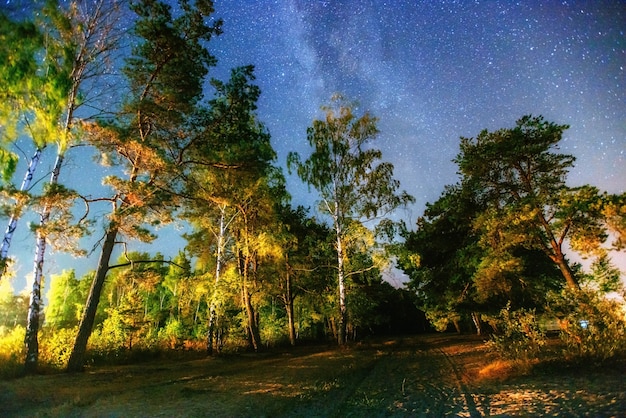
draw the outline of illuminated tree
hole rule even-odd
[[[366,113],[358,119],[354,114],[352,106],[346,103],[340,97],[335,97],[331,106],[322,108],[326,113],[325,120],[315,120],[307,132],[308,141],[314,152],[306,161],[302,161],[297,153],[290,153],[288,160],[288,167],[295,167],[300,178],[318,191],[321,199],[320,211],[330,216],[335,234],[336,244],[339,312],[338,341],[340,345],[346,343],[346,330],[347,320],[346,297],[346,259],[349,253],[346,247],[351,225],[363,221],[374,220],[413,200],[406,192],[398,193],[399,182],[393,178],[393,165],[385,162],[378,163],[382,156],[381,151],[369,147],[369,143],[375,139],[378,133],[376,118]]]
[[[19,219],[30,198],[27,193],[41,156],[42,151],[54,130],[54,116],[59,115],[63,103],[56,103],[51,99],[47,106],[46,99],[58,74],[52,66],[50,74],[45,71],[46,77],[41,77],[37,55],[44,48],[43,38],[33,22],[18,23],[11,20],[0,12],[0,97],[0,180],[6,184],[10,181],[16,168],[18,157],[9,147],[20,135],[25,134],[32,138],[36,150],[30,161],[19,191],[11,187],[3,188],[3,194],[6,200],[15,202],[12,206],[8,204],[5,210],[10,217],[0,248],[0,281],[6,272],[9,247]]]
[[[194,143],[194,147],[190,147],[186,155],[186,160],[192,167],[186,180],[186,196],[190,198],[185,215],[194,227],[194,232],[188,236],[190,245],[206,266],[212,266],[211,279],[211,295],[209,299],[209,317],[207,341],[208,352],[212,353],[215,341],[214,335],[220,306],[226,294],[221,279],[227,263],[234,262],[244,254],[251,256],[249,249],[250,230],[253,213],[261,211],[272,181],[280,179],[271,163],[275,158],[275,152],[271,146],[269,133],[257,119],[255,112],[260,90],[254,83],[254,67],[247,66],[233,69],[229,81],[225,83],[218,80],[211,81],[216,90],[216,97],[210,101],[206,114],[202,120],[202,129]],[[254,317],[253,307],[248,298],[249,268],[239,268],[241,275],[243,304],[250,319]],[[255,320],[250,320],[248,326],[252,344],[258,346],[258,334]],[[248,266],[249,260],[240,262],[240,267]],[[271,214],[271,207],[265,214]]]
[[[180,0],[180,16],[174,17],[170,6],[158,1],[146,0],[132,3],[130,8],[138,15],[133,32],[139,38],[123,70],[129,82],[129,96],[117,118],[88,127],[92,143],[111,160],[124,166],[129,178],[110,176],[105,181],[115,192],[109,200],[112,209],[107,221],[97,268],[68,365],[69,372],[82,369],[84,355],[114,246],[119,240],[118,235],[150,242],[154,236],[146,226],[169,222],[172,206],[171,185],[176,182],[182,152],[188,147],[189,135],[195,128],[193,117],[202,94],[203,81],[210,67],[215,64],[215,59],[206,49],[203,43],[220,33],[220,21],[209,24],[209,19],[213,11],[213,1],[199,0],[193,4]]]
[[[60,274],[51,276],[50,285],[47,294],[48,303],[44,311],[46,325],[56,330],[63,328],[69,328],[77,325],[84,302],[85,298],[84,290],[80,285],[80,281],[76,278],[74,270],[65,270]]]
[[[86,225],[74,223],[70,208],[77,195],[59,184],[59,176],[67,150],[74,140],[75,111],[87,100],[89,94],[80,95],[83,84],[88,80],[92,81],[104,72],[104,66],[109,54],[116,46],[117,35],[115,29],[119,2],[100,0],[89,7],[81,7],[74,1],[66,8],[61,8],[56,0],[47,1],[42,11],[46,56],[42,63],[47,66],[45,74],[53,74],[46,97],[48,125],[54,128],[48,130],[45,140],[49,143],[55,143],[57,148],[56,158],[49,182],[44,188],[44,194],[38,201],[40,222],[36,230],[36,247],[34,265],[34,277],[28,316],[26,335],[27,354],[26,369],[32,371],[36,370],[38,351],[37,337],[41,304],[41,286],[43,278],[43,267],[46,248],[48,242],[65,251],[81,252],[77,247],[78,239],[86,233]],[[32,177],[30,166],[26,178]]]
[[[607,240],[601,212],[601,199],[596,189],[589,186],[577,188],[568,188],[565,183],[568,170],[574,163],[574,157],[555,152],[565,130],[569,127],[548,122],[541,117],[523,116],[512,129],[503,129],[493,132],[483,131],[475,138],[461,138],[460,152],[456,159],[461,173],[468,182],[474,183],[484,196],[487,207],[475,226],[481,230],[481,239],[484,247],[490,249],[491,262],[483,264],[484,270],[502,271],[510,268],[513,274],[517,264],[511,250],[520,247],[544,252],[560,270],[565,282],[570,288],[577,289],[579,284],[565,255],[564,247],[568,239],[573,243],[583,244],[585,252]]]

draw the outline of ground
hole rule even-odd
[[[158,361],[132,365],[88,368],[84,373],[39,375],[0,382],[0,416],[98,416],[115,417],[164,416],[253,417],[346,417],[407,416],[411,417],[558,416],[626,417],[626,371],[620,366],[601,368],[586,367],[583,373],[573,368],[546,367],[523,375],[511,371],[505,363],[498,363],[480,337],[437,334],[373,340],[342,349],[327,346],[301,347],[255,354],[243,354],[182,361]]]

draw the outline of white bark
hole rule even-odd
[[[2,242],[0,249],[0,279],[6,274],[8,251],[19,220],[18,208],[11,214]],[[41,159],[42,149],[39,147],[31,159],[20,187],[20,191],[25,191],[29,189],[38,165]]]

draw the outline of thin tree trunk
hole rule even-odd
[[[91,334],[94,323],[98,305],[107,273],[109,268],[109,262],[117,238],[118,228],[116,225],[111,225],[107,230],[95,276],[92,283],[86,304],[79,326],[79,330],[75,340],[66,371],[71,372],[75,372],[82,371],[84,364],[84,357],[86,350],[88,340]]]
[[[25,372],[29,374],[36,372],[38,363],[38,342],[39,320],[41,308],[41,281],[43,265],[43,255],[46,243],[45,237],[41,236],[41,232],[39,232],[37,241],[35,263],[34,269],[35,273],[30,298],[26,332],[25,339],[26,356],[25,361]]]
[[[338,274],[339,305],[339,320],[337,333],[338,337],[338,345],[345,345],[347,341],[346,339],[347,335],[346,331],[347,323],[346,294],[345,285],[343,250],[343,244],[340,233],[339,226],[336,227],[337,239]]]
[[[214,287],[209,305],[209,320],[207,336],[207,354],[212,355],[213,351],[215,332],[215,326],[217,322],[217,308],[218,286],[220,279],[223,260],[223,255],[225,243],[225,237],[227,225],[225,221],[226,210],[226,206],[220,206],[220,220],[219,231],[217,239],[217,246],[216,263]]]
[[[8,265],[8,251],[19,220],[18,208],[16,208],[11,215],[4,235],[0,249],[0,281],[6,273]],[[42,148],[38,147],[30,161],[22,182],[20,187],[20,191],[25,191],[29,189],[31,183],[41,158]]]
[[[286,269],[285,298],[286,310],[288,319],[288,323],[289,337],[291,346],[296,346],[296,336],[295,327],[293,299],[291,279],[290,268],[289,264],[287,261]]]
[[[247,254],[244,255],[240,253],[239,256],[239,272],[242,279],[242,285],[241,290],[242,300],[247,318],[247,325],[249,336],[249,340],[250,344],[255,351],[258,351],[260,347],[260,335],[257,320],[256,322],[255,313],[248,288],[250,256]]]
[[[476,328],[477,335],[482,335],[482,322],[480,316],[480,314],[476,312],[472,312],[471,315],[471,317]]]
[[[27,326],[25,340],[26,350],[25,369],[27,373],[33,373],[37,370],[38,356],[38,333],[40,320],[41,302],[41,290],[43,279],[43,270],[46,246],[47,245],[45,232],[42,232],[50,217],[51,209],[49,205],[45,205],[40,216],[40,224],[37,233],[35,258],[34,263],[34,275],[29,307]],[[60,171],[64,158],[60,152],[57,156],[50,180],[51,185],[57,184]]]
[[[457,333],[457,334],[461,334],[462,332],[460,325],[459,319],[455,318],[451,320],[454,326]]]
[[[260,348],[260,336],[258,324],[256,319],[255,312],[254,308],[251,302],[251,297],[249,293],[246,285],[243,286],[242,293],[245,309],[246,309],[248,326],[250,338],[250,342],[254,351],[258,351]]]

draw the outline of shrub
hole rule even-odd
[[[514,311],[510,311],[510,304],[501,311],[497,321],[498,334],[493,334],[489,343],[490,347],[502,357],[506,359],[528,363],[539,358],[542,348],[546,343],[546,338],[545,334],[541,329],[534,309],[532,310],[522,309]]]
[[[54,368],[61,369],[66,366],[70,356],[78,329],[76,326],[72,328],[55,329],[44,334],[40,345],[39,358],[40,363],[51,366]]]
[[[121,352],[125,351],[126,345],[130,340],[130,334],[128,328],[123,321],[122,315],[116,309],[110,309],[109,315],[100,328],[93,331],[89,339],[88,348],[92,351],[92,355],[97,358],[119,357]]]
[[[267,347],[274,346],[288,341],[287,326],[287,318],[283,316],[279,315],[275,312],[271,312],[264,316],[260,331],[261,339]]]
[[[560,337],[564,344],[563,354],[566,359],[581,360],[589,360],[600,363],[620,355],[626,354],[626,324],[623,301],[607,299],[603,293],[589,289],[574,291],[565,289],[561,294],[551,296],[549,307],[553,315],[558,318],[561,326]]]
[[[23,371],[25,354],[24,341],[26,331],[24,327],[18,325],[14,328],[0,327],[0,376],[6,378],[18,376]]]

